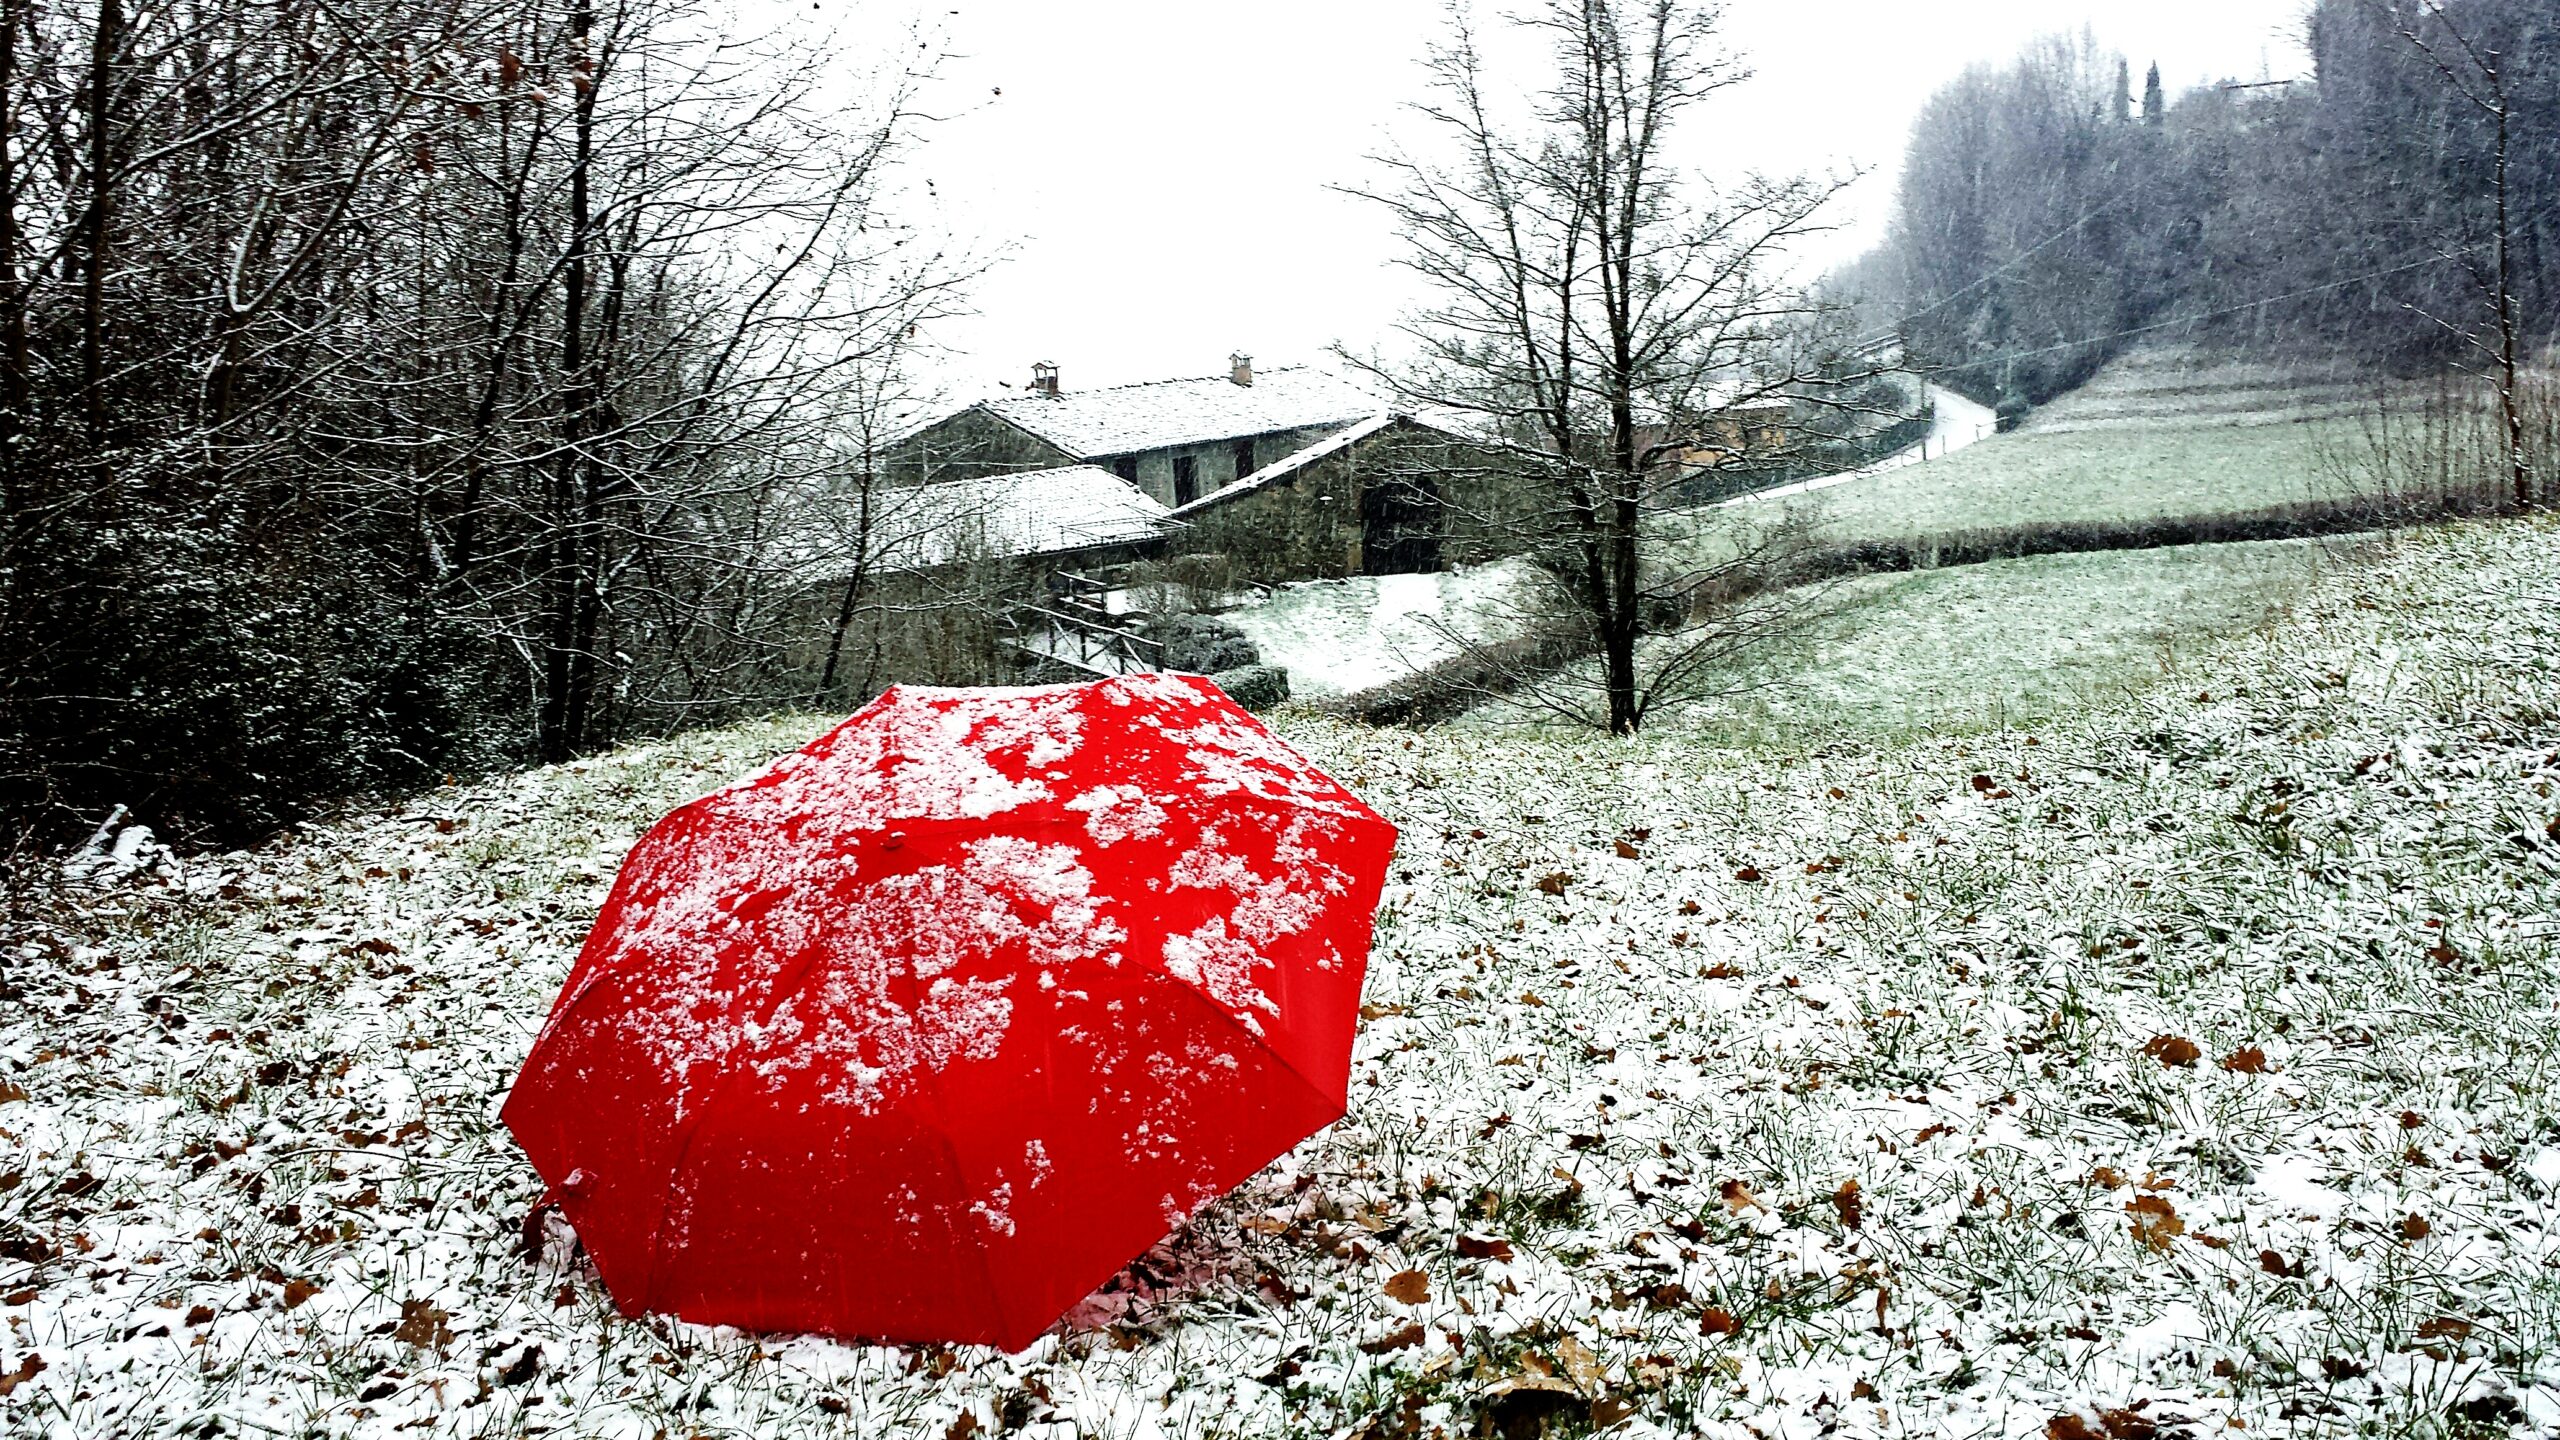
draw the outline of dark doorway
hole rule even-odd
[[[1198,498],[1197,467],[1196,457],[1182,456],[1172,460],[1174,499],[1175,506],[1187,505]]]
[[[1364,485],[1361,493],[1362,573],[1376,575],[1436,572],[1440,567],[1441,502],[1435,484],[1425,476],[1380,478]]]

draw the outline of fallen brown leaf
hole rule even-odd
[[[2125,1209],[2130,1218],[2132,1234],[2137,1241],[2156,1251],[2167,1251],[2176,1237],[2184,1233],[2184,1224],[2169,1201],[2157,1194],[2143,1194],[2126,1203]]]
[[[1377,1355],[1419,1346],[1425,1339],[1425,1328],[1418,1323],[1410,1323],[1376,1339],[1362,1342],[1358,1347],[1363,1353]]]
[[[1604,1378],[1604,1370],[1597,1358],[1572,1335],[1566,1334],[1558,1344],[1557,1353],[1566,1377],[1587,1393],[1597,1391]]]
[[[450,1315],[428,1300],[415,1298],[402,1301],[400,1322],[393,1334],[393,1338],[410,1346],[443,1348],[451,1343],[452,1335],[448,1323]]]
[[[2154,1037],[2143,1046],[2143,1052],[2169,1068],[2185,1068],[2194,1066],[2202,1051],[2193,1041],[2181,1036],[2163,1034]]]

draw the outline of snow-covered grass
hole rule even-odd
[[[1659,722],[1726,744],[1882,740],[2006,728],[2111,701],[2175,678],[2193,655],[2222,638],[2279,620],[2333,562],[2348,562],[2366,547],[2358,542],[2279,541],[2053,555],[1932,570],[1869,575],[1803,590],[1803,627],[1705,679],[1715,697],[1665,713]],[[1523,699],[1488,701],[1467,718],[1480,723],[1511,724],[1548,717]],[[1573,674],[1598,703],[1597,662],[1583,662]],[[1685,643],[1677,636],[1646,641],[1649,663]],[[1540,688],[1570,698],[1575,680]]]
[[[1816,545],[1942,538],[1978,531],[2097,522],[2123,525],[2351,499],[2373,484],[2368,468],[2353,462],[2369,445],[2366,419],[2377,391],[2345,366],[2278,368],[2210,357],[2182,347],[2155,347],[2130,354],[2040,412],[2018,434],[1988,436],[1990,411],[1932,386],[1939,421],[1930,459],[1914,464],[1909,453],[1864,471],[1796,483],[1703,509],[1664,513],[1650,522],[1665,569],[1721,564],[1769,522],[1801,515]],[[1296,694],[1318,700],[1383,685],[1450,658],[1465,643],[1489,643],[1521,634],[1535,581],[1526,563],[1517,559],[1438,576],[1363,577],[1289,585],[1227,616],[1245,629],[1270,662],[1288,667]]]
[[[1450,657],[1468,643],[1493,643],[1517,635],[1543,581],[1527,560],[1515,558],[1436,574],[1365,576],[1292,584],[1275,589],[1254,604],[1221,613],[1252,639],[1266,663],[1287,667],[1294,695],[1310,699],[1332,697],[1385,684]]]
[[[2131,428],[2157,423],[2254,427],[2366,415],[2379,398],[2396,393],[2414,399],[2413,390],[2345,357],[2322,360],[2297,357],[2281,363],[2174,343],[2143,345],[2109,363],[2087,383],[2031,412],[2024,427],[2028,433],[2060,433],[2073,430]]]
[[[1742,506],[1786,507],[1816,518],[1816,539],[1835,544],[1942,536],[1957,532],[2082,523],[2124,524],[2259,511],[2365,497],[2376,481],[2354,458],[2365,451],[2381,383],[2341,366],[2270,367],[2215,358],[2180,346],[2141,349],[2111,364],[2084,386],[2035,413],[2019,432],[1994,437],[1941,460],[1872,474],[1801,497],[1779,496]],[[1711,559],[1725,552],[1725,541],[1694,517],[1667,517],[1660,525],[1673,548]],[[2425,397],[2399,386],[2395,401],[2414,410]]]
[[[2424,532],[2319,583],[2287,623],[2187,655],[2173,681],[2025,732],[1782,750],[1455,727],[1412,735],[1297,717],[1284,730],[1404,827],[1379,930],[1348,1118],[1209,1211],[1027,1354],[866,1348],[617,1318],[557,1227],[522,1230],[536,1184],[492,1116],[619,853],[653,815],[805,737],[817,721],[777,721],[425,797],[395,814],[343,817],[262,851],[193,863],[184,881],[22,909],[8,958],[0,1121],[0,1411],[11,1434],[1095,1435],[1478,1434],[1481,1426],[1731,1436],[2499,1433],[2560,1428],[2560,970],[2548,917],[2560,910],[2560,527],[2516,522]]]
[[[2322,463],[2324,450],[2347,443],[2355,422],[2332,418],[2281,425],[2240,426],[2170,423],[2135,428],[2021,432],[1995,437],[1943,461],[1901,470],[1827,492],[1823,538],[1836,540],[1898,537],[1964,529],[2084,520],[2128,521],[2253,510],[2349,496],[2352,488],[2333,479]]]

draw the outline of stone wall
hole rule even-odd
[[[990,475],[1059,467],[1077,463],[1076,457],[981,409],[965,409],[908,437],[889,452],[883,468],[890,479],[902,483],[974,479]]]
[[[1370,491],[1398,486],[1409,510],[1418,490],[1439,500],[1437,568],[1480,563],[1520,551],[1531,536],[1539,496],[1514,463],[1421,426],[1397,426],[1291,474],[1186,516],[1187,527],[1167,541],[1168,556],[1224,556],[1237,576],[1268,583],[1361,574],[1373,568],[1372,546],[1384,538],[1362,517],[1381,511]]]
[[[1345,428],[1341,426],[1308,427],[1253,437],[1252,465],[1239,474],[1237,447],[1240,441],[1234,439],[1142,452],[1135,455],[1100,457],[1091,462],[1127,475],[1122,463],[1135,460],[1135,482],[1141,490],[1169,507],[1179,504],[1175,481],[1177,460],[1188,458],[1195,465],[1196,498],[1208,496],[1255,470],[1268,466]]]
[[[1251,437],[1251,464],[1239,472],[1238,438],[1088,459],[1070,454],[981,409],[964,410],[909,436],[890,452],[883,468],[892,480],[904,483],[982,478],[991,475],[1085,463],[1120,473],[1168,508],[1177,504],[1176,464],[1187,459],[1194,465],[1196,498],[1207,496],[1344,428],[1339,425],[1305,427]]]

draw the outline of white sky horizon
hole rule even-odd
[[[1421,128],[1400,110],[1423,93],[1422,53],[1441,32],[1442,0],[1294,0],[1281,4],[1154,0],[967,0],[908,14],[941,31],[946,55],[923,98],[933,114],[905,168],[933,212],[908,216],[996,259],[970,292],[970,313],[938,326],[927,380],[951,403],[1021,388],[1034,361],[1055,362],[1068,389],[1223,373],[1231,350],[1252,354],[1258,367],[1322,362],[1336,341],[1360,350],[1384,341],[1415,295],[1395,261],[1399,243],[1377,207],[1332,189],[1375,175],[1366,159]],[[1910,121],[1927,97],[1972,64],[2004,62],[2037,37],[2087,28],[2141,71],[2156,59],[2171,95],[2218,80],[2294,76],[2309,69],[2298,39],[2308,0],[1928,0],[1730,0],[1724,30],[1757,77],[1690,115],[1682,136],[1700,169],[1785,171],[1866,170],[1838,214],[1842,229],[1804,257],[1819,270],[1853,259],[1881,238]],[[862,10],[855,29],[870,29],[892,12]]]

